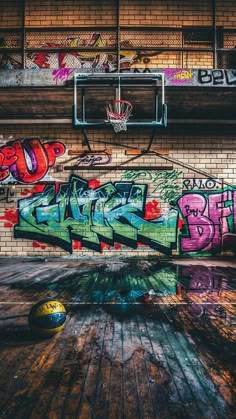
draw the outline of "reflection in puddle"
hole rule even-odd
[[[162,307],[171,308],[173,304],[178,312],[184,305],[192,316],[203,319],[220,319],[229,324],[235,324],[236,318],[234,309],[236,281],[236,269],[228,267],[211,267],[196,265],[177,265],[170,262],[158,261],[154,259],[132,259],[101,261],[96,265],[90,263],[59,267],[50,270],[50,262],[48,265],[49,269],[44,269],[35,276],[32,274],[27,277],[18,276],[10,281],[1,280],[1,284],[5,284],[24,293],[45,292],[51,296],[62,298],[72,305],[81,304],[118,304],[124,312],[128,311],[128,305],[138,304],[144,306],[158,305]]]

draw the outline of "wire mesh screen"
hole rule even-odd
[[[212,47],[213,45],[213,33],[212,29],[198,29],[192,28],[190,29],[184,29],[183,34],[183,46],[194,48],[203,48]]]
[[[115,48],[116,44],[116,35],[114,31],[77,31],[69,30],[67,31],[32,31],[27,33],[26,38],[27,51],[26,66],[28,68],[34,67],[45,68],[57,68],[61,67],[80,68],[85,68],[91,71],[95,69],[102,71],[106,64],[109,68],[109,71],[116,69],[117,63],[117,57]],[[95,49],[109,47],[110,48],[114,47],[114,52],[99,51]],[[78,50],[69,51],[73,48]],[[88,51],[84,50],[87,46]],[[94,48],[94,52],[90,50]]]
[[[148,47],[152,48],[161,47],[181,47],[181,42],[182,36],[181,31],[161,30],[152,31],[130,30],[121,31],[121,42],[120,44],[121,48],[128,47],[139,47],[137,48]]]
[[[26,37],[26,44],[27,48],[40,48],[44,47],[53,48],[57,47],[60,48],[95,47],[115,47],[116,43],[116,35],[115,31],[86,31],[70,30],[66,31],[31,31],[27,32]]]
[[[227,69],[236,69],[236,48],[235,51],[227,52],[218,52],[217,57],[218,68]]]
[[[0,31],[0,49],[3,48],[18,48],[22,47],[22,38],[21,33],[15,32],[8,32]]]
[[[2,52],[2,54],[0,50],[0,69],[19,69],[23,67],[23,64],[22,55],[19,53]]]
[[[223,40],[223,48],[230,48],[228,49],[236,48],[236,31],[234,32],[226,32],[225,30]]]
[[[117,70],[119,57],[120,69],[125,71],[134,68],[146,70],[153,68],[172,68],[176,67],[191,68],[211,68],[215,66],[214,59],[214,45],[213,28],[202,28],[194,27],[188,28],[143,28],[139,30],[135,28],[123,27],[120,31],[120,44],[117,46],[117,35],[115,27],[106,29],[97,27],[95,31],[86,28],[82,29],[63,28],[59,29],[44,28],[40,29],[27,28],[25,38],[25,68],[82,68],[88,71],[101,71],[111,72]],[[23,33],[18,29],[0,29],[0,68],[22,68],[23,56],[21,49],[23,45]],[[236,48],[236,30],[218,27],[216,33],[217,68],[236,68],[235,52]],[[120,48],[120,57],[116,54]],[[19,49],[19,52],[10,50]]]

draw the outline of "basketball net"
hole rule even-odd
[[[107,121],[112,125],[115,132],[126,131],[127,129],[127,123],[132,111],[133,107],[131,103],[127,101],[123,100],[116,100],[107,105],[106,109],[107,117]]]

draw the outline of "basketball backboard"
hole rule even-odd
[[[163,73],[146,73],[142,74],[138,73],[75,73],[74,78],[74,95],[73,118],[74,126],[84,129],[90,127],[99,127],[112,126],[107,120],[106,107],[114,101],[122,99],[131,103],[133,107],[132,112],[127,123],[127,127],[166,127],[167,123],[167,106],[165,103],[165,81]]]

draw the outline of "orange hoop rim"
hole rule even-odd
[[[130,113],[132,112],[133,106],[129,101],[120,99],[121,100],[116,100],[112,101],[109,105],[108,104],[106,108],[107,116],[108,116],[115,119],[119,120],[125,118],[125,117],[129,117]],[[109,106],[115,104],[120,104],[118,103],[122,104],[126,104],[127,106],[127,110],[121,113],[117,113],[110,111]]]

